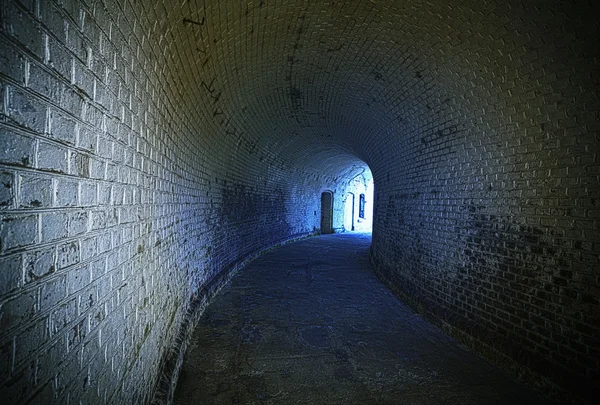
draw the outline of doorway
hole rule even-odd
[[[321,196],[321,234],[328,234],[333,233],[333,193],[330,191],[324,191]]]
[[[355,213],[354,214],[355,208],[355,197],[353,192],[349,192],[346,197],[344,209],[344,231],[354,231],[355,229],[354,219]]]

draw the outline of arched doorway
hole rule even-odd
[[[328,234],[333,233],[333,193],[330,191],[324,191],[321,196],[321,234]]]

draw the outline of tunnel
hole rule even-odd
[[[320,234],[350,234],[360,209],[356,178],[371,177],[375,193],[364,198],[364,208],[372,213],[371,269],[403,303],[465,346],[561,404],[592,403],[600,390],[600,178],[598,4],[587,0],[544,1],[288,0],[0,0],[0,394],[4,403],[158,404],[170,398],[193,328],[206,307],[235,273],[268,250]],[[348,223],[347,198],[354,198],[356,210]]]

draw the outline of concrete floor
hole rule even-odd
[[[372,273],[368,261],[370,235],[353,233],[321,236],[286,245],[259,258],[234,277],[209,306],[199,322],[185,360],[175,395],[175,404],[497,404],[550,404],[545,399],[504,372],[466,350],[454,340],[416,315],[393,295]]]

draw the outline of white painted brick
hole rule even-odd
[[[21,52],[9,41],[3,38],[0,41],[0,73],[7,76],[20,83],[24,83],[24,63],[25,59]]]
[[[93,182],[82,182],[80,192],[80,204],[83,206],[95,206],[97,203],[97,183]]]
[[[24,273],[25,283],[29,283],[33,281],[36,281],[45,276],[52,273],[56,270],[56,256],[55,247],[39,250],[26,252],[23,255]]]
[[[101,183],[99,184],[98,185],[98,205],[110,205],[112,200],[112,185],[108,183]]]
[[[90,178],[94,179],[103,180],[105,176],[106,167],[106,163],[103,161],[96,159],[90,159]]]
[[[47,319],[44,319],[34,324],[29,328],[19,334],[15,340],[15,347],[14,364],[17,365],[21,364],[26,360],[30,358],[39,351],[40,345],[40,341],[44,341],[48,338]]]
[[[81,148],[92,151],[97,151],[98,145],[98,134],[96,131],[86,127],[82,127],[80,130],[79,141],[78,146]]]
[[[50,111],[50,135],[54,138],[58,140],[62,141],[70,145],[75,145],[77,137],[77,130],[76,123],[73,119],[69,118],[62,114],[52,109]]]
[[[64,212],[50,212],[41,214],[41,237],[42,243],[57,241],[66,238],[68,234],[68,214]]]
[[[40,133],[45,132],[47,112],[47,107],[42,101],[27,93],[22,89],[13,87],[7,87],[8,95],[8,104],[7,108],[8,116],[16,123],[21,126]]]
[[[106,260],[107,259],[104,258],[96,260],[95,261],[91,263],[90,267],[91,275],[92,280],[95,280],[102,276],[106,274],[107,267],[106,264]]]
[[[0,162],[6,164],[19,165],[27,167],[33,166],[36,158],[36,140],[30,137],[22,135],[13,130],[0,127]]]
[[[37,160],[37,167],[42,170],[46,170],[61,173],[68,173],[68,150],[61,146],[45,142],[40,142],[38,149]]]
[[[43,284],[40,293],[40,311],[46,311],[55,308],[60,301],[66,298],[67,288],[66,279],[66,275],[62,274],[58,276],[48,280]]]
[[[80,261],[80,247],[78,241],[69,242],[62,244],[57,247],[57,260],[58,268],[62,269],[77,263]]]
[[[17,296],[1,304],[0,305],[0,325],[5,332],[23,324],[32,318],[36,311],[37,301],[37,296],[35,291],[28,290]]]
[[[14,205],[14,191],[15,187],[14,178],[14,174],[10,172],[6,172],[0,171],[0,209],[11,209]]]
[[[0,295],[4,295],[14,290],[22,285],[23,281],[23,276],[22,263],[20,255],[14,254],[15,255],[0,257],[0,279]]]
[[[6,14],[6,32],[30,51],[34,53],[38,58],[42,58],[43,54],[42,35],[40,29],[30,15],[22,10],[14,2],[8,2],[4,11]]]
[[[79,205],[79,183],[75,181],[65,178],[59,178],[56,183],[56,206],[61,207],[73,207]]]
[[[76,236],[81,235],[87,232],[89,227],[89,211],[79,211],[73,213],[69,215],[68,224],[68,232],[69,236]]]
[[[53,183],[51,178],[45,176],[29,175],[21,175],[19,178],[20,189],[19,198],[19,207],[24,208],[37,208],[41,207],[44,208],[51,207],[53,202],[54,188]]]
[[[11,249],[33,245],[38,242],[38,215],[0,215],[0,253],[3,253]]]
[[[85,288],[88,287],[91,281],[91,275],[89,265],[80,265],[70,270],[67,274],[67,286],[68,294],[71,296]]]
[[[53,37],[49,37],[48,40],[49,55],[48,66],[52,68],[64,79],[71,80],[72,58],[67,49],[60,42],[56,41]],[[59,24],[64,25],[64,21],[62,19]],[[41,4],[52,4],[47,2],[41,2]]]

